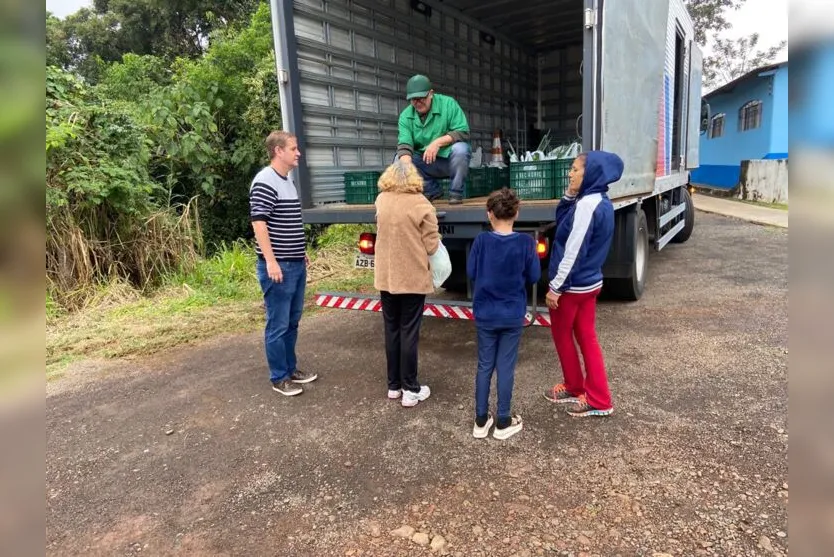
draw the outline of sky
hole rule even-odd
[[[759,48],[763,50],[775,46],[782,40],[788,40],[788,0],[747,0],[740,10],[727,12],[727,20],[733,25],[730,30],[721,35],[722,38],[729,38],[733,39],[747,36],[754,32],[758,32],[760,36],[759,43]],[[782,61],[787,59],[787,48],[778,56],[776,61]],[[709,43],[704,51],[706,56],[710,51]]]
[[[62,18],[75,12],[82,7],[88,7],[92,5],[91,0],[46,0],[46,10],[50,12],[57,17]]]

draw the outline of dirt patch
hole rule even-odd
[[[421,379],[432,387],[432,398],[412,410],[386,400],[382,324],[379,316],[362,312],[322,312],[302,322],[299,346],[301,363],[322,376],[299,397],[283,398],[269,390],[259,333],[224,337],[128,365],[90,372],[79,381],[70,373],[52,386],[47,401],[47,553],[57,555],[203,555],[383,556],[448,554],[464,556],[559,555],[775,555],[787,553],[787,235],[718,217],[701,216],[692,240],[653,256],[647,295],[635,304],[602,303],[599,314],[600,337],[609,367],[616,412],[609,420],[572,420],[539,394],[557,379],[558,366],[547,330],[532,327],[523,336],[513,407],[525,417],[525,431],[506,442],[471,437],[475,353],[472,323],[426,319],[421,340]],[[403,526],[415,530],[408,539],[390,533]]]

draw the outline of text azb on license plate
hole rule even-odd
[[[373,269],[375,260],[373,256],[360,253],[356,255],[355,264],[355,268]]]

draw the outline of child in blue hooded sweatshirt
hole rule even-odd
[[[474,282],[473,307],[478,337],[478,368],[476,377],[474,438],[485,438],[494,421],[488,410],[490,384],[493,372],[497,370],[497,422],[492,436],[497,439],[506,439],[519,432],[523,426],[520,415],[511,415],[511,403],[515,370],[527,307],[526,285],[537,282],[541,275],[540,263],[536,253],[535,241],[530,235],[514,232],[513,225],[518,216],[520,201],[512,190],[504,188],[491,194],[487,202],[487,215],[493,231],[480,233],[473,243],[467,264],[467,273]]]
[[[607,194],[610,184],[619,180],[623,171],[623,162],[616,154],[600,151],[592,151],[578,156],[570,170],[568,191],[558,204],[555,215],[556,227],[549,269],[549,289],[546,299],[551,319],[551,332],[564,375],[564,381],[547,390],[544,397],[555,403],[570,403],[567,413],[575,417],[609,416],[613,411],[603,356],[595,330],[596,301],[603,283],[602,267],[607,257],[614,233],[614,208]],[[585,366],[584,377],[574,338],[580,349]]]

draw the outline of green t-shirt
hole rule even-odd
[[[398,144],[404,144],[412,146],[415,153],[422,153],[432,141],[452,131],[469,132],[469,127],[464,112],[454,98],[442,94],[434,93],[430,111],[427,115],[425,121],[421,121],[419,113],[410,105],[404,109],[400,115],[398,125]],[[447,158],[451,151],[451,145],[441,148],[438,152],[438,156]]]

